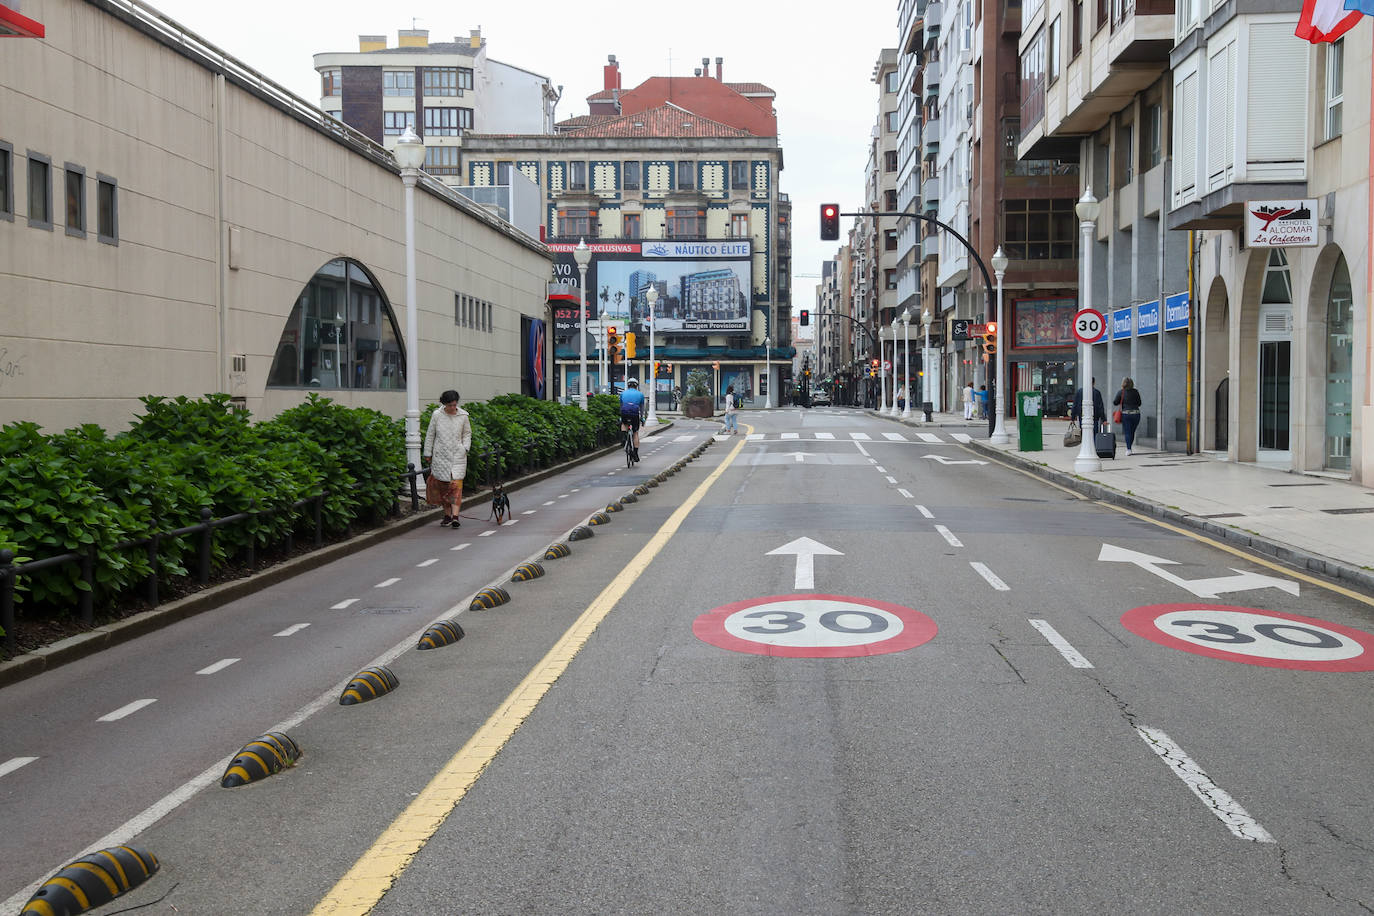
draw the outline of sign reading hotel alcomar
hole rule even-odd
[[[1316,211],[1318,203],[1315,199],[1248,201],[1245,205],[1246,244],[1250,247],[1313,247],[1318,245]]]
[[[752,297],[752,252],[750,240],[731,239],[689,241],[653,240],[600,240],[587,243],[593,255],[587,274],[588,308],[592,315],[621,325],[647,339],[649,311],[647,291],[652,287],[659,294],[654,309],[656,335],[724,333],[741,335],[750,329],[749,303]],[[573,255],[574,244],[559,242],[548,246],[555,254],[554,279],[577,281],[578,275]]]

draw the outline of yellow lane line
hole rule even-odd
[[[377,904],[436,831],[586,643],[589,637],[664,547],[690,513],[743,448],[745,440],[741,439],[721,463],[698,487],[615,578],[602,591],[543,658],[466,743],[312,910],[317,916],[367,913]]]

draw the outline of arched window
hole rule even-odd
[[[268,381],[268,387],[304,387],[328,389],[404,389],[405,356],[392,311],[378,284],[360,263],[340,257],[325,264],[302,290],[285,324]]]
[[[1327,343],[1325,408],[1325,467],[1335,470],[1350,470],[1353,398],[1354,308],[1351,280],[1346,261],[1342,254],[1338,259],[1334,269],[1327,310]]]

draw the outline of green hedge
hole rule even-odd
[[[95,548],[94,605],[104,613],[128,603],[153,569],[143,547],[116,549],[121,542],[198,523],[205,508],[213,518],[283,507],[325,491],[322,516],[327,536],[339,536],[354,526],[373,526],[395,511],[406,465],[403,421],[370,409],[345,407],[317,394],[268,421],[256,423],[221,393],[199,399],[147,397],[129,430],[112,436],[93,423],[45,436],[35,423],[21,422],[0,427],[0,548],[14,551],[16,563]],[[564,461],[615,440],[618,435],[618,398],[607,395],[592,396],[588,409],[505,394],[484,403],[465,404],[474,428],[466,481],[470,487]],[[243,561],[248,550],[261,551],[282,545],[288,537],[313,534],[313,508],[307,505],[216,528],[212,560],[217,570]],[[16,578],[16,602],[33,618],[73,613],[83,590],[79,564],[69,564]],[[184,577],[195,560],[196,537],[161,540],[156,571],[163,580]],[[422,436],[433,407],[422,412]]]

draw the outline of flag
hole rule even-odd
[[[1303,0],[1301,11],[1295,35],[1312,43],[1330,42],[1335,40],[1357,24],[1364,12],[1360,8],[1349,12],[1343,5],[1343,0]],[[1374,5],[1374,0],[1349,0],[1368,5]]]
[[[1344,6],[1345,10],[1358,11],[1366,15],[1374,16],[1374,0],[1346,0]]]

